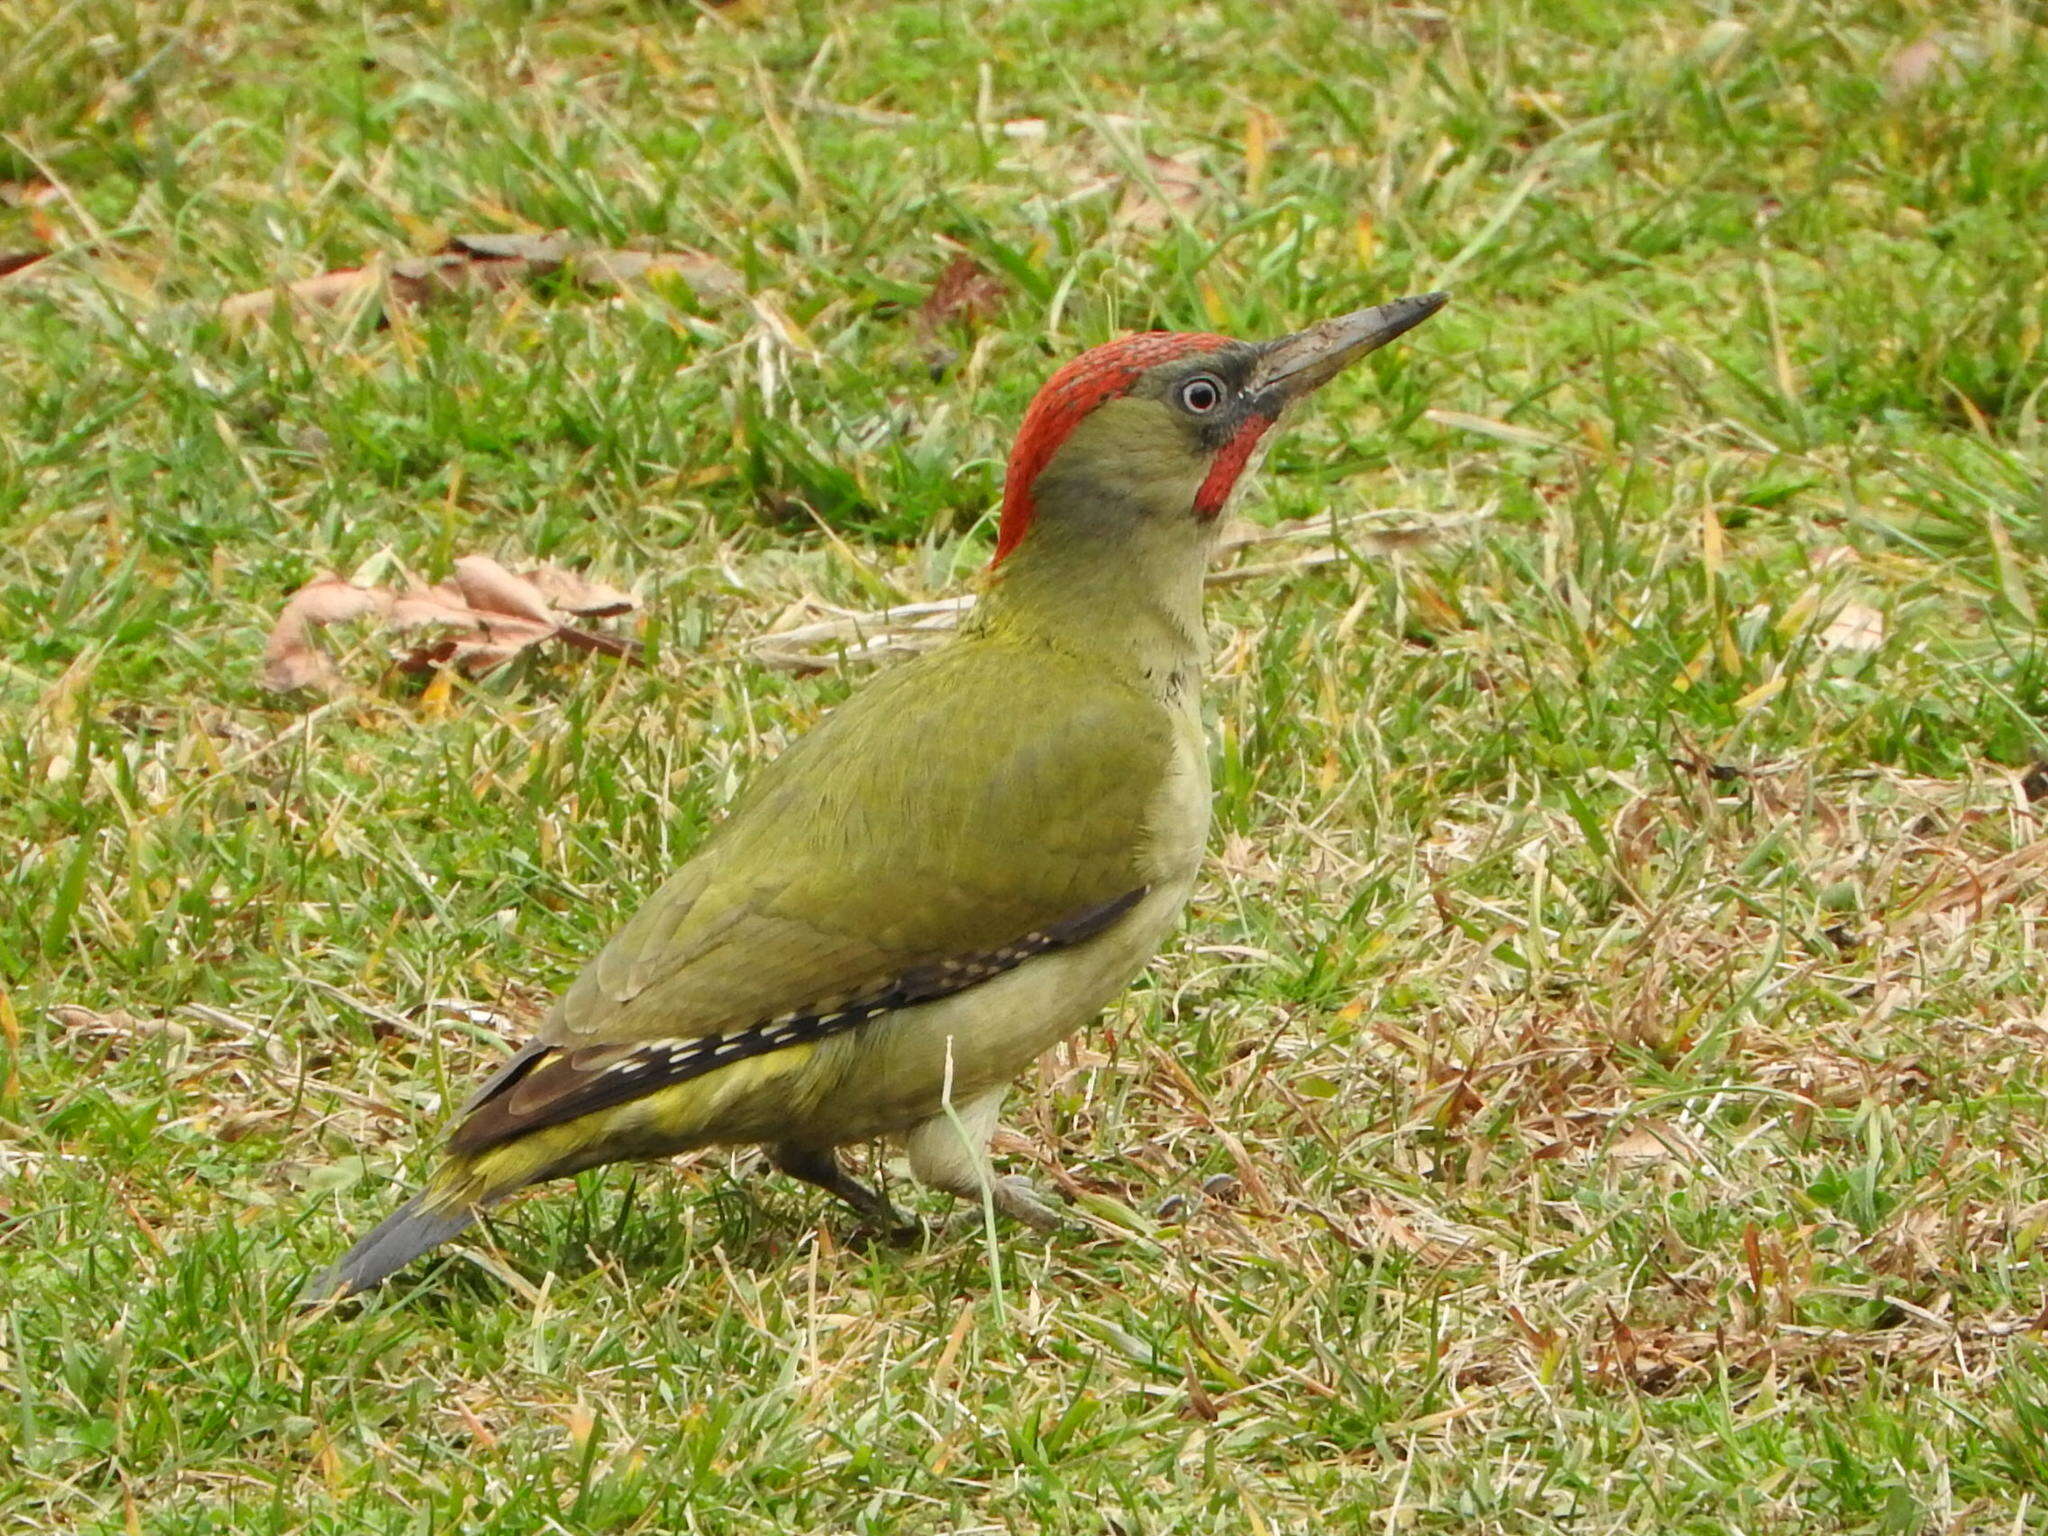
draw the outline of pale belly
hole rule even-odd
[[[1049,1048],[1094,1018],[1140,972],[1172,928],[1188,893],[1186,885],[1154,890],[1119,926],[1074,949],[1040,957],[966,992],[878,1020],[836,1044],[836,1059],[821,1075],[830,1085],[813,1109],[792,1115],[782,1134],[799,1143],[826,1145],[860,1141],[903,1131],[1017,1077]]]

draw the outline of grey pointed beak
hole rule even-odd
[[[1431,317],[1449,301],[1448,293],[1436,292],[1401,299],[1330,319],[1268,344],[1261,355],[1247,391],[1255,396],[1274,395],[1276,408],[1314,391],[1356,360],[1380,348]]]

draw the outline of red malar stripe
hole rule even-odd
[[[1246,418],[1229,441],[1217,453],[1195,499],[1194,508],[1197,514],[1205,518],[1212,518],[1220,512],[1266,431],[1272,426],[1275,417],[1253,415]]]

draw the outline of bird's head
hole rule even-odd
[[[1250,468],[1274,424],[1289,405],[1315,390],[1350,364],[1432,316],[1448,298],[1434,292],[1360,310],[1268,342],[1246,342],[1211,334],[1156,332],[1134,335],[1093,349],[1065,365],[1044,385],[1027,410],[1009,461],[995,564],[1044,530],[1114,539],[1139,534],[1205,536]]]

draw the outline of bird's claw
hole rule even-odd
[[[865,1214],[851,1230],[847,1239],[848,1246],[864,1251],[883,1248],[902,1248],[918,1246],[926,1239],[928,1230],[925,1223],[915,1217],[906,1217],[892,1211],[887,1219],[879,1220]]]
[[[994,1200],[998,1209],[1043,1234],[1050,1235],[1070,1225],[1063,1213],[1050,1204],[1030,1181],[1021,1176],[1012,1175],[997,1179],[994,1188]]]
[[[988,1187],[989,1204],[1000,1214],[1023,1224],[1046,1236],[1080,1230],[1029,1181],[1021,1176],[1012,1175],[993,1179]],[[970,1208],[955,1223],[962,1230],[978,1229],[984,1222],[983,1205],[974,1193],[963,1196]]]

